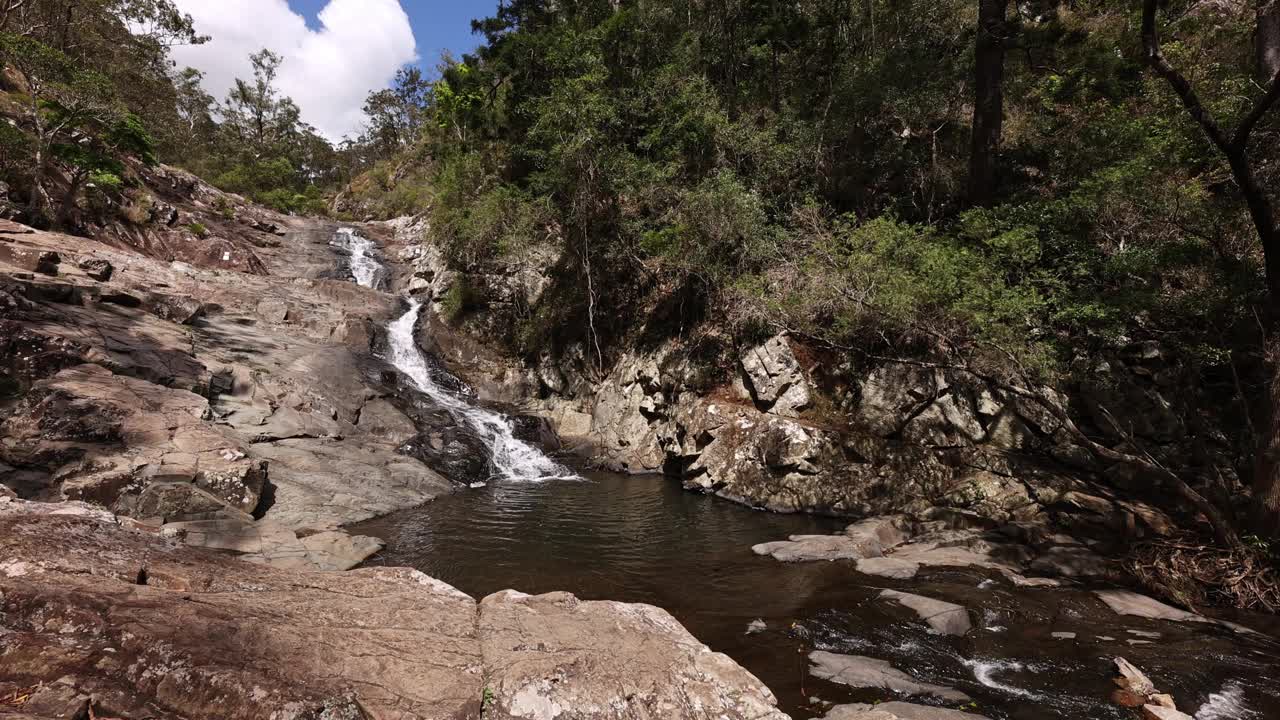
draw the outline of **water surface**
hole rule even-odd
[[[752,554],[750,545],[791,535],[839,532],[844,522],[809,516],[760,513],[722,500],[684,492],[676,482],[658,477],[586,472],[582,480],[495,484],[441,498],[428,505],[355,526],[352,531],[384,538],[390,546],[370,564],[409,565],[478,597],[511,587],[532,594],[565,590],[585,599],[648,603],[668,610],[703,642],[740,662],[778,694],[781,707],[798,720],[823,715],[826,702],[894,700],[885,691],[856,691],[806,676],[807,654],[815,649],[882,658],[926,682],[954,686],[975,698],[975,711],[1003,720],[1101,720],[1133,717],[1109,705],[1111,658],[1120,653],[1141,666],[1188,709],[1207,708],[1198,720],[1218,720],[1212,708],[1233,707],[1240,720],[1280,717],[1276,646],[1245,643],[1228,631],[1118,618],[1085,591],[1026,590],[969,571],[941,571],[909,582],[895,582],[857,574],[849,563],[782,563]],[[885,586],[941,598],[969,606],[976,627],[964,638],[937,637],[909,613],[876,598]],[[1129,645],[1142,637],[1128,631],[1162,633],[1151,645]],[[747,634],[748,624],[763,619],[766,631]],[[1074,640],[1053,639],[1052,632],[1077,632]]]

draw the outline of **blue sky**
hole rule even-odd
[[[434,68],[443,50],[450,50],[457,56],[474,49],[480,43],[480,38],[471,34],[471,20],[491,16],[497,8],[497,0],[400,0],[401,5],[408,15],[415,35],[420,59],[419,64],[425,69]],[[289,0],[290,8],[304,16],[312,29],[319,29],[317,14],[330,0]]]

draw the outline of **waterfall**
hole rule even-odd
[[[423,306],[418,300],[410,300],[408,311],[388,327],[390,360],[395,367],[412,379],[421,392],[475,432],[489,450],[493,467],[501,479],[512,481],[534,481],[552,479],[568,479],[576,476],[567,469],[549,458],[536,447],[515,437],[511,420],[501,414],[471,405],[436,383],[414,337],[415,328]]]
[[[415,330],[423,307],[421,302],[410,298],[408,311],[388,326],[391,364],[411,379],[422,393],[475,433],[489,451],[492,466],[500,479],[526,482],[543,480],[577,478],[576,474],[548,457],[538,448],[515,437],[513,422],[503,415],[471,404],[438,384],[415,340]],[[376,256],[374,243],[354,230],[345,227],[337,231],[335,242],[350,253],[351,272],[356,282],[362,286],[376,288],[380,283],[385,270]]]
[[[350,228],[342,228],[337,231],[334,239],[336,244],[343,248],[350,254],[350,270],[355,281],[362,286],[377,289],[381,284],[383,274],[383,267],[377,258],[373,241]]]

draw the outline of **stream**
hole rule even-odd
[[[726,501],[686,492],[669,478],[571,470],[513,435],[512,420],[438,384],[413,337],[422,305],[410,300],[407,311],[388,327],[388,360],[484,443],[496,472],[487,484],[438,499],[428,505],[351,526],[350,532],[382,538],[388,545],[369,565],[410,566],[478,598],[511,587],[527,593],[570,591],[582,599],[648,603],[669,610],[698,640],[738,661],[774,691],[783,710],[798,720],[823,716],[830,704],[906,699],[925,704],[945,704],[925,696],[905,698],[883,689],[853,689],[809,676],[807,655],[815,650],[885,659],[920,681],[952,687],[974,698],[970,709],[994,720],[1120,720],[1137,716],[1110,703],[1112,659],[1121,654],[1142,669],[1197,720],[1261,720],[1280,717],[1280,644],[1264,636],[1245,636],[1216,625],[1157,621],[1115,615],[1086,588],[1023,588],[980,569],[933,569],[904,582],[860,575],[848,563],[783,563],[751,553],[751,545],[797,534],[838,533],[848,522],[810,516],[761,513]],[[964,638],[937,635],[910,613],[877,597],[887,587],[967,606],[975,626]],[[376,260],[376,253],[358,233],[342,231],[334,241],[350,253],[353,278],[374,288],[386,270],[379,265],[362,267],[356,256]]]

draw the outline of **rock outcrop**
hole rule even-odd
[[[955,689],[923,682],[902,671],[895,668],[887,661],[861,656],[844,655],[823,651],[815,651],[808,656],[812,664],[810,671],[815,677],[856,688],[875,688],[913,696],[930,696],[949,702],[969,702],[969,696]]]
[[[899,702],[890,702],[874,705],[858,704],[840,705],[833,707],[821,720],[988,720],[984,716],[957,710]]]
[[[673,718],[724,718],[728,720],[786,720],[771,692],[732,660],[703,646],[666,612],[655,607],[608,602],[584,602],[565,592],[532,597],[511,590],[486,597],[480,604],[479,636],[486,672],[486,687],[492,697],[485,718],[534,718],[540,720],[662,720]]]
[[[43,505],[0,499],[0,697],[24,697],[17,711],[31,717],[79,717],[89,715],[138,720],[145,718],[471,718],[623,718],[785,720],[768,689],[734,662],[697,642],[666,612],[650,606],[581,601],[566,593],[532,597],[506,591],[477,602],[454,588],[410,569],[376,569],[326,573],[257,566],[118,526],[110,515],[83,505]]]
[[[425,219],[406,218],[385,224],[386,243],[404,266],[392,284],[429,300],[436,316],[433,331],[442,356],[478,389],[480,396],[523,407],[549,419],[572,450],[608,468],[625,472],[661,472],[681,478],[688,488],[763,509],[858,517],[942,506],[972,511],[999,523],[1044,518],[1100,536],[1148,537],[1169,534],[1176,524],[1151,504],[1165,502],[1130,467],[1098,460],[1049,410],[1026,395],[962,369],[908,359],[859,364],[835,353],[823,353],[784,333],[744,347],[727,347],[714,361],[685,345],[687,340],[647,328],[642,338],[623,339],[602,373],[597,352],[580,341],[543,353],[526,363],[478,350],[476,340],[509,340],[518,318],[536,310],[565,260],[544,246],[527,249],[521,257],[498,260],[463,277],[448,265]],[[1171,396],[1177,360],[1157,343],[1120,341],[1108,362],[1075,371],[1073,384],[1062,389],[1036,388],[1054,405],[1068,408],[1087,433],[1123,450],[1134,439],[1170,462],[1231,467],[1231,448],[1211,433],[1190,441],[1191,424]]]
[[[146,247],[111,248],[98,241],[37,231],[10,223],[0,226],[0,308],[0,483],[27,500],[86,500],[200,543],[284,567],[349,568],[379,548],[372,539],[342,537],[341,525],[425,503],[454,484],[400,447],[419,432],[451,423],[404,388],[396,372],[374,355],[376,330],[400,311],[395,298],[329,276],[340,261],[331,226],[298,222],[291,227],[289,248],[255,247],[261,272],[225,272],[223,262],[186,256],[200,265],[148,257]],[[57,276],[32,273],[12,261],[54,253],[61,259]]]

